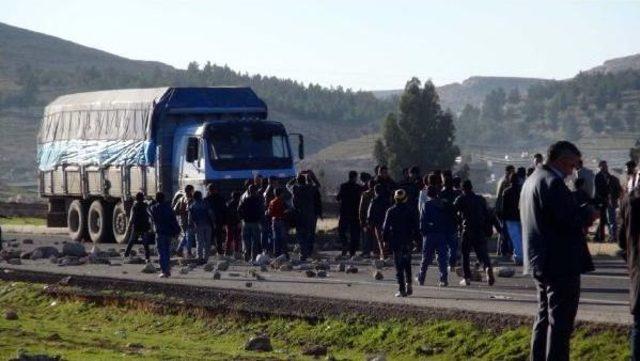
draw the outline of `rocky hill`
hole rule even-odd
[[[633,55],[611,59],[606,61],[601,65],[588,70],[588,72],[606,72],[613,73],[631,69],[634,70],[640,70],[640,54],[635,54]]]

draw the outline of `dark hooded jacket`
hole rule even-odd
[[[391,250],[395,253],[410,253],[413,246],[413,236],[417,228],[416,218],[414,215],[414,211],[405,203],[398,203],[387,210],[384,223],[383,224],[383,237],[389,244]]]

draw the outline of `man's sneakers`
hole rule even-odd
[[[420,274],[416,277],[416,281],[420,286],[424,286],[426,275]]]
[[[407,297],[407,294],[405,290],[399,290],[395,295],[395,297],[399,297],[397,298],[403,297],[401,298]]]
[[[465,287],[470,286],[470,281],[471,280],[464,278],[460,281],[459,285],[460,283],[460,285]]]
[[[447,287],[448,285],[448,281],[439,281],[438,283],[438,287]]]
[[[406,295],[409,296],[413,294],[412,286],[411,283],[407,283],[406,286]]]

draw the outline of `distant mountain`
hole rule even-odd
[[[603,64],[586,71],[591,73],[596,72],[618,72],[626,70],[640,70],[640,54],[635,54],[633,55],[611,59],[604,62]]]
[[[465,80],[461,83],[452,83],[441,86],[437,86],[437,90],[440,97],[442,108],[449,109],[456,113],[460,112],[467,103],[476,106],[480,106],[486,95],[492,91],[502,87],[507,92],[516,87],[522,94],[526,94],[527,89],[533,85],[542,84],[551,80],[532,78],[507,77],[474,76]],[[392,90],[372,91],[374,95],[382,99],[386,99],[402,93],[402,89]]]
[[[27,64],[33,68],[63,71],[73,71],[79,68],[87,68],[91,67],[102,68],[116,68],[124,72],[141,72],[150,71],[156,68],[163,70],[173,70],[174,68],[161,62],[132,60],[52,36],[0,23],[0,73],[10,76],[14,72]]]

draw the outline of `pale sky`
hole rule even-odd
[[[640,1],[503,1],[481,0],[460,1],[292,0],[238,0],[216,1],[194,0],[116,0],[102,1],[0,0],[0,22],[49,34],[129,58],[161,61],[182,69],[192,60],[227,65],[236,70],[294,79],[299,81],[369,90],[402,88],[410,77],[430,78],[439,85],[462,80],[473,75],[540,77],[561,79],[574,76],[579,70],[591,68],[611,58],[640,53]]]

